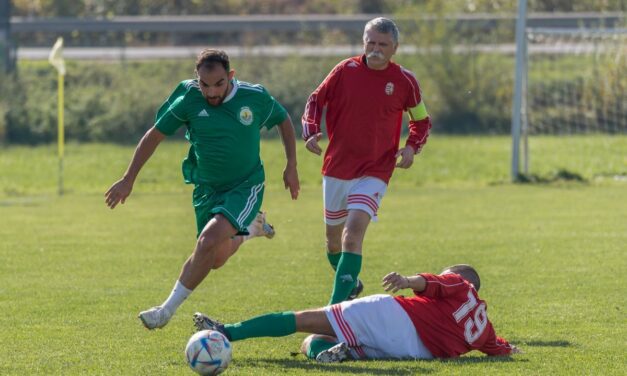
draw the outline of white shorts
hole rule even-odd
[[[351,353],[355,359],[434,359],[432,355],[422,342],[411,320],[400,304],[399,305],[391,295],[379,294],[340,303],[325,307],[326,314],[340,342],[345,342],[351,349]]]
[[[345,222],[348,215],[348,210],[357,209],[362,210],[369,214],[373,222],[377,222],[377,212],[387,187],[386,183],[380,179],[367,176],[350,180],[344,180],[326,176],[323,176],[323,194],[325,223],[329,225],[337,225]]]

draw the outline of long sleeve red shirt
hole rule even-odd
[[[325,118],[329,144],[324,156],[322,171],[323,175],[348,180],[365,176],[376,177],[388,183],[392,175],[396,162],[395,155],[399,148],[403,112],[418,105],[422,101],[420,87],[412,72],[393,62],[384,70],[372,70],[366,65],[365,56],[356,56],[340,62],[309,97],[302,119],[303,135],[304,140],[320,132],[323,109],[327,109]],[[409,122],[409,136],[406,143],[416,151],[426,142],[431,123],[428,117]]]

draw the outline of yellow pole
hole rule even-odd
[[[63,195],[63,169],[64,147],[64,74],[58,74],[58,146],[59,168],[59,174],[58,191],[59,195]]]

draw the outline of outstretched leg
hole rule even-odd
[[[321,334],[329,336],[335,336],[335,333],[326,315],[324,308],[295,312],[291,311],[271,313],[254,317],[248,320],[233,324],[222,324],[201,313],[194,314],[194,324],[197,330],[207,330],[205,329],[218,330],[224,334],[232,341],[237,341],[251,338],[264,337],[280,337],[289,335],[298,332]]]

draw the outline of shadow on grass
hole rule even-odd
[[[587,179],[586,179],[579,174],[574,172],[569,171],[565,169],[560,169],[555,171],[547,176],[542,176],[534,174],[519,174],[517,178],[517,183],[522,184],[541,184],[564,183],[570,182],[575,183],[588,183]]]
[[[545,341],[539,340],[535,340],[533,341],[527,341],[523,342],[524,346],[541,347],[572,347],[574,346],[571,342],[562,340]]]
[[[524,359],[516,358],[516,356],[494,356],[481,355],[477,356],[463,356],[458,358],[444,359],[439,360],[443,363],[471,364],[488,363],[496,363],[519,362],[527,362],[528,360]]]
[[[351,361],[334,364],[322,364],[307,360],[289,359],[266,359],[262,360],[254,359],[247,359],[242,364],[247,367],[272,368],[279,367],[284,370],[291,369],[296,369],[306,371],[312,371],[334,373],[366,374],[379,375],[406,375],[425,374],[432,373],[433,369],[424,368],[414,364],[408,365],[406,361],[398,367],[390,367],[385,369],[368,367],[368,363],[373,363],[374,361],[365,360],[357,362]],[[358,366],[358,364],[363,364],[363,366]]]

